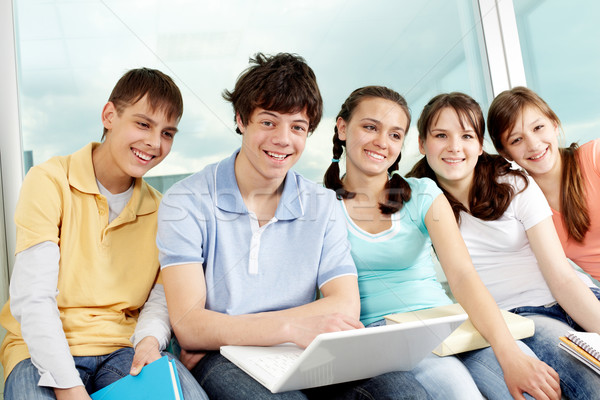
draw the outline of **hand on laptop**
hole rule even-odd
[[[358,320],[344,314],[338,313],[332,314],[302,317],[292,319],[290,326],[292,341],[300,347],[305,348],[309,345],[316,336],[322,333],[364,328],[363,324]]]

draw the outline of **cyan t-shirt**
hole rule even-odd
[[[452,303],[436,278],[435,273],[431,240],[424,222],[426,214],[435,198],[442,193],[435,183],[428,178],[406,178],[412,190],[411,200],[403,205],[401,210],[391,216],[392,228],[373,235],[358,227],[350,217],[342,201],[338,201],[347,219],[348,236],[351,246],[351,253],[358,271],[358,279],[361,301],[361,322],[366,325],[382,319],[386,315],[393,313],[413,311]]]

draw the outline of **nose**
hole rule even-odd
[[[449,138],[448,145],[448,150],[452,152],[456,152],[460,150],[461,147],[460,138],[459,138],[452,136]]]
[[[527,146],[528,150],[532,151],[536,151],[538,149],[540,141],[536,139],[537,138],[533,135],[526,135],[524,139]]]
[[[145,139],[145,143],[147,147],[154,148],[160,148],[161,140],[161,131],[158,129],[152,129],[148,134]]]
[[[387,140],[387,135],[383,134],[377,134],[373,140],[373,144],[380,148],[384,149],[387,148],[388,145]]]
[[[292,127],[282,124],[276,128],[273,134],[272,139],[273,143],[283,147],[290,145],[291,135],[291,131]]]

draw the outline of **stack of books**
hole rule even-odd
[[[596,333],[585,332],[569,331],[566,336],[560,337],[559,347],[567,352],[588,366],[597,373],[600,374],[600,335]]]

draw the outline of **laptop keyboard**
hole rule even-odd
[[[276,354],[272,354],[254,358],[252,360],[255,364],[262,368],[275,377],[279,377],[285,373],[292,365],[298,358],[302,353],[302,351],[294,351],[292,352],[288,352]]]

